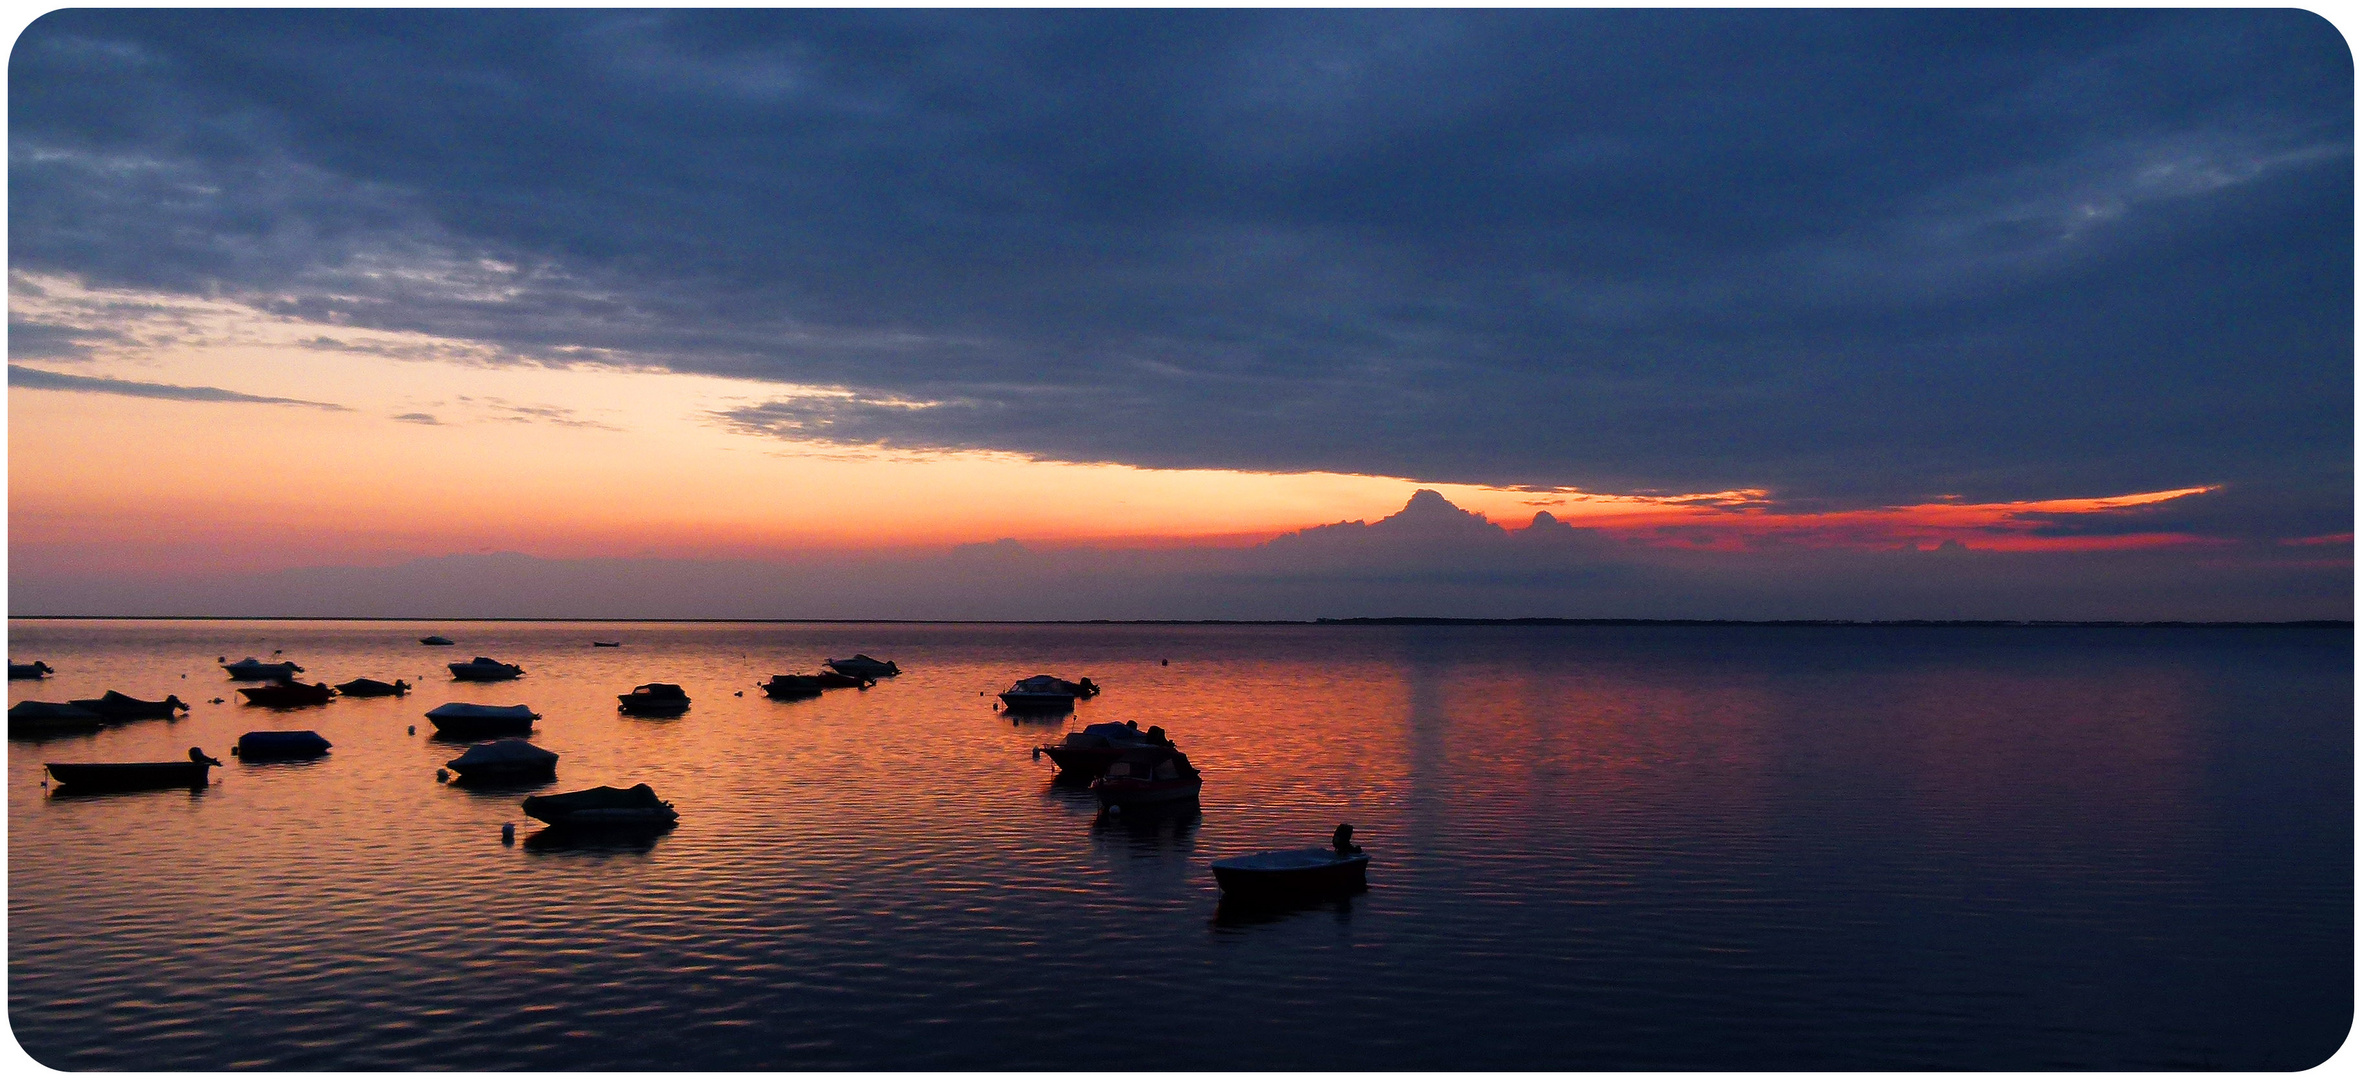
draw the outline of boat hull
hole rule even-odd
[[[506,681],[518,678],[522,673],[521,669],[506,667],[492,668],[468,664],[452,664],[448,666],[455,680],[477,682]]]
[[[276,732],[249,732],[241,736],[236,746],[236,755],[244,762],[317,758],[327,754],[331,745],[327,740],[311,731],[280,731]]]
[[[1008,712],[1060,712],[1071,711],[1074,707],[1075,697],[1064,694],[1034,694],[1003,692],[999,696]]]
[[[529,734],[533,729],[535,717],[435,717],[430,715],[428,718],[440,734],[459,737],[518,735]]]
[[[690,706],[688,701],[656,702],[643,701],[635,702],[627,696],[622,696],[623,700],[619,703],[618,711],[626,714],[640,716],[677,716],[687,712]]]
[[[1063,773],[1079,777],[1095,778],[1105,774],[1109,766],[1129,752],[1137,752],[1138,747],[1072,747],[1060,745],[1046,745],[1041,747],[1042,753],[1051,758]]]
[[[335,693],[330,687],[322,686],[272,686],[249,688],[241,688],[237,691],[249,704],[262,706],[282,708],[323,704],[331,700]]]
[[[1354,855],[1308,865],[1281,867],[1262,867],[1238,864],[1244,860],[1218,860],[1211,869],[1224,896],[1251,899],[1280,899],[1296,897],[1330,895],[1366,889],[1367,855]]]
[[[147,762],[143,763],[47,763],[45,767],[61,787],[81,791],[105,790],[110,791],[203,787],[209,783],[209,764],[197,762]]]

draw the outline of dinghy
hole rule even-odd
[[[398,679],[391,684],[368,678],[358,678],[345,683],[336,685],[336,689],[347,697],[373,697],[405,695],[411,687],[406,681]]]
[[[312,730],[266,731],[248,732],[241,735],[232,754],[247,762],[315,758],[326,754],[333,744]]]
[[[240,661],[222,665],[230,678],[239,681],[262,680],[292,680],[293,676],[306,670],[293,662],[266,663],[250,656]]]
[[[660,801],[648,784],[639,784],[627,790],[604,786],[556,795],[527,797],[522,804],[523,813],[557,827],[647,826],[673,823],[678,817],[670,803]]]
[[[520,738],[506,738],[475,746],[445,764],[465,782],[516,781],[554,778],[559,755]]]
[[[45,768],[63,789],[78,791],[119,791],[179,787],[205,787],[209,781],[209,769],[222,763],[206,755],[198,748],[190,748],[188,761],[170,762],[95,763],[46,763]]]
[[[539,716],[523,704],[504,707],[465,703],[448,703],[424,714],[441,734],[464,737],[492,736],[529,733]]]
[[[1354,891],[1366,887],[1366,870],[1370,856],[1358,852],[1344,855],[1333,848],[1317,847],[1264,852],[1214,861],[1210,867],[1224,895],[1251,898],[1280,898]]]

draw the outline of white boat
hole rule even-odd
[[[305,671],[302,667],[292,662],[266,663],[250,656],[240,661],[222,665],[232,680],[292,680],[293,675]]]
[[[446,763],[451,770],[465,780],[515,780],[553,777],[559,755],[520,738],[505,738],[471,747],[468,751]]]
[[[455,679],[466,681],[498,681],[516,678],[525,672],[519,665],[503,663],[488,657],[479,656],[466,663],[447,664]]]
[[[539,715],[525,705],[493,706],[468,703],[447,703],[427,712],[426,717],[444,734],[461,736],[515,734],[529,732]]]

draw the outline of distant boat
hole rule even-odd
[[[674,684],[652,683],[636,687],[631,693],[619,695],[619,711],[639,715],[676,715],[690,708],[690,699],[680,686]]]
[[[253,731],[242,734],[232,753],[246,762],[311,758],[319,757],[327,753],[332,744],[323,737],[310,730],[288,730],[284,731]]]
[[[74,699],[72,704],[110,721],[117,721],[160,718],[171,719],[179,712],[186,712],[191,708],[174,694],[160,701],[148,701],[130,697],[109,689],[102,697],[93,699]]]
[[[559,755],[520,738],[506,738],[475,746],[445,764],[462,779],[469,781],[513,781],[554,778]]]
[[[206,786],[209,781],[208,769],[221,763],[192,747],[189,760],[172,762],[92,763],[46,763],[45,768],[62,788],[80,791],[115,791],[181,787],[196,788]]]
[[[75,704],[32,701],[22,701],[8,710],[8,733],[12,736],[34,736],[98,730],[108,723],[103,716]]]
[[[900,668],[893,661],[883,661],[858,653],[854,657],[844,660],[830,659],[825,661],[826,666],[842,674],[873,680],[900,675]]]
[[[464,703],[448,703],[424,714],[442,734],[462,737],[487,736],[529,733],[539,716],[523,704],[503,707]]]
[[[1166,745],[1126,751],[1117,761],[1109,763],[1104,774],[1093,783],[1093,791],[1101,805],[1115,807],[1196,799],[1202,787],[1202,776],[1176,748]]]
[[[519,665],[503,663],[487,657],[479,656],[468,662],[448,664],[455,679],[466,681],[498,681],[516,678],[525,672]]]
[[[615,648],[621,645],[620,641],[594,641],[590,644],[594,647],[598,647]]]
[[[455,644],[454,640],[438,635],[430,635],[419,639],[419,644],[431,646],[449,646]]]
[[[781,700],[818,696],[826,687],[813,675],[774,674],[769,681],[758,685],[768,697]]]
[[[40,660],[29,664],[20,664],[10,661],[8,665],[8,676],[9,680],[28,679],[38,679],[54,673],[54,669]]]
[[[288,680],[305,669],[291,661],[266,663],[250,656],[240,661],[222,665],[230,678],[237,681],[262,680]]]
[[[337,685],[336,689],[347,697],[367,697],[400,696],[405,695],[411,687],[406,681],[398,679],[391,684],[368,678],[359,678]]]
[[[1071,709],[1078,698],[1093,696],[1100,691],[1087,677],[1075,683],[1047,675],[1037,675],[1019,680],[998,696],[1008,709],[1020,711],[1057,711]]]
[[[1129,752],[1152,748],[1158,744],[1147,734],[1134,727],[1112,722],[1088,725],[1080,731],[1067,733],[1061,743],[1041,745],[1038,752],[1050,756],[1063,773],[1078,777],[1096,777],[1104,774],[1109,766]]]
[[[248,704],[271,707],[296,707],[328,703],[335,695],[335,689],[324,683],[308,685],[293,681],[258,687],[240,688],[237,692],[246,698]]]
[[[522,804],[523,812],[554,827],[641,826],[670,824],[679,817],[670,804],[659,799],[649,786],[643,783],[626,790],[604,786],[554,795],[527,797]]]
[[[1317,847],[1264,852],[1214,861],[1210,867],[1225,897],[1270,898],[1347,892],[1365,888],[1369,856],[1361,853],[1344,854],[1332,848]]]

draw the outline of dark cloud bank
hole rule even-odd
[[[1268,619],[1413,615],[1446,617],[2265,620],[2351,618],[2352,565],[2312,548],[2278,548],[2226,560],[2222,551],[2005,554],[1950,545],[1938,550],[1817,550],[1776,546],[1737,553],[1647,548],[1541,517],[1527,527],[1505,530],[1424,491],[1395,516],[1306,529],[1248,549],[1038,550],[1008,539],[926,555],[809,555],[785,560],[543,559],[513,553],[446,556],[382,568],[322,568],[209,579],[29,575],[12,581],[12,614],[627,618]]]
[[[2334,28],[2298,11],[335,12],[74,10],[44,16],[17,42],[10,68],[12,266],[106,283],[242,298],[277,311],[470,338],[526,356],[608,359],[851,389],[837,404],[755,405],[722,419],[749,430],[894,446],[995,448],[1065,459],[1675,492],[1765,486],[1790,505],[2065,497],[2229,483],[2307,536],[2352,522],[2352,61]],[[48,328],[19,344],[68,359],[105,328]]]

